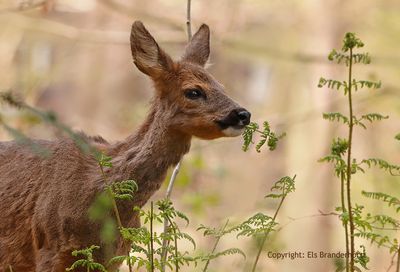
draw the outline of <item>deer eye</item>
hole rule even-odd
[[[192,99],[193,100],[198,99],[204,97],[205,97],[205,95],[203,91],[199,89],[187,89],[189,90],[185,90],[184,94],[188,99]]]

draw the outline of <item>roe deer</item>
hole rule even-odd
[[[114,144],[109,144],[100,137],[86,137],[87,141],[98,147],[107,155],[112,157],[113,167],[105,169],[108,181],[135,180],[139,186],[133,201],[121,201],[117,203],[123,226],[130,227],[139,227],[140,223],[137,215],[132,214],[132,206],[143,206],[160,186],[166,175],[168,168],[177,164],[184,154],[189,151],[192,136],[204,139],[214,139],[219,137],[240,135],[250,120],[250,113],[232,100],[224,92],[224,87],[213,78],[204,68],[209,56],[209,28],[204,23],[199,29],[188,44],[180,61],[174,61],[160,47],[141,22],[137,21],[133,23],[130,37],[133,60],[138,69],[154,81],[155,92],[150,111],[145,121],[137,131],[125,140]],[[76,260],[71,255],[71,251],[94,245],[102,245],[99,235],[101,225],[88,219],[88,210],[98,194],[103,191],[106,185],[96,160],[93,156],[83,153],[72,140],[64,138],[52,141],[33,140],[52,152],[50,157],[42,157],[31,152],[29,147],[18,145],[14,142],[0,142],[0,272],[9,271],[10,266],[14,272],[62,272]],[[112,249],[114,256],[126,254],[128,248],[119,237]],[[102,248],[95,255],[96,261],[106,265],[106,254]]]

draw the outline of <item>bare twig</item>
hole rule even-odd
[[[124,16],[130,20],[132,17],[137,18],[146,18],[146,21],[150,21],[164,26],[168,26],[174,29],[178,29],[183,30],[182,26],[180,22],[166,13],[160,14],[162,13],[155,14],[153,10],[149,13],[148,11],[142,10],[136,7],[132,7],[122,3],[125,1],[104,0],[99,0],[98,2],[105,7],[119,14]]]
[[[172,193],[172,191],[174,184],[176,178],[180,170],[181,164],[182,159],[175,167],[172,174],[167,188],[166,195],[165,197],[168,199],[169,199]]]
[[[153,272],[154,272],[154,248],[153,225],[153,215],[154,213],[153,202],[151,202],[151,206],[150,221],[150,271]]]
[[[218,244],[219,244],[220,238],[221,240],[221,235],[219,235],[216,240],[214,244],[213,248],[211,252],[211,256],[212,255],[214,254]],[[206,272],[209,264],[211,260],[212,259],[208,259],[203,269],[203,272]],[[224,226],[221,230],[221,232],[222,234],[225,230],[229,222],[229,220],[228,218]]]
[[[270,227],[265,233],[263,237],[260,245],[254,262],[252,266],[252,270],[250,271],[255,272],[256,270],[259,258],[264,247],[266,241],[272,229],[272,227]],[[277,216],[280,210],[287,195],[284,195],[281,199],[281,200],[274,215],[272,219],[272,222],[275,223]]]
[[[389,272],[393,266],[394,264],[394,260],[397,254],[398,253],[394,253],[391,259],[391,262],[389,266],[386,270],[386,272]]]
[[[20,12],[35,9],[41,7],[43,7],[46,3],[46,1],[40,1],[42,2],[31,3],[23,2],[17,7],[8,7],[0,10],[0,15],[1,13],[10,12]]]
[[[173,186],[180,169],[181,164],[181,160],[176,166],[174,169],[169,182],[166,193],[165,197],[166,199],[170,199],[172,192]],[[161,259],[162,267],[161,272],[165,271],[165,263],[167,256],[167,247],[169,243],[170,242],[164,239],[163,241]],[[165,233],[168,232],[169,224],[168,220],[164,220],[164,228],[163,232]]]
[[[294,222],[299,220],[313,218],[318,217],[333,216],[337,216],[340,214],[333,212],[326,213],[319,210],[319,213],[317,214],[308,215],[294,218],[292,217],[288,217],[291,221],[288,222],[278,229],[277,232],[281,231],[284,228],[288,225]]]
[[[192,39],[191,22],[191,0],[187,0],[187,18],[186,22],[187,30],[188,40],[190,43],[191,37]]]
[[[397,259],[396,272],[399,272],[400,270],[400,244],[397,251]]]
[[[175,167],[170,179],[167,189],[165,197],[167,199],[169,199],[172,193],[173,186],[180,169],[182,158]],[[188,38],[188,41],[190,41],[192,37],[191,26],[191,0],[187,0],[187,18],[186,22]],[[170,242],[164,239],[163,241],[161,257],[161,271],[164,272],[165,270],[167,255],[167,247],[169,243]],[[169,222],[165,218],[164,223],[164,232],[165,234],[168,230],[169,226]]]

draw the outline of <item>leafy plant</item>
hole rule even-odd
[[[145,211],[137,207],[133,210],[138,213],[145,226],[138,228],[121,228],[121,233],[123,238],[132,243],[132,256],[117,256],[111,259],[109,263],[125,261],[129,260],[133,267],[144,267],[149,271],[161,270],[164,265],[168,266],[172,271],[173,267],[177,272],[183,265],[188,265],[193,262],[196,263],[197,259],[190,256],[188,252],[180,252],[178,246],[178,240],[184,240],[189,241],[195,249],[196,243],[192,237],[185,233],[181,232],[175,221],[176,218],[180,218],[188,224],[189,220],[184,214],[174,209],[171,200],[163,200],[155,202],[159,212],[154,211],[154,206],[151,202],[151,207],[149,211]],[[164,219],[168,220],[169,226],[167,233],[158,233],[153,230],[156,223],[162,224]],[[164,263],[161,258],[163,249],[163,240],[169,241],[166,248],[168,255]],[[144,254],[144,257],[136,254]]]
[[[93,255],[93,251],[100,248],[101,247],[93,245],[89,247],[84,249],[72,251],[72,255],[76,257],[78,256],[82,256],[83,258],[76,261],[70,266],[72,267],[67,268],[66,271],[72,271],[80,267],[85,268],[87,272],[94,271],[100,271],[107,272],[107,271],[103,265],[94,261]]]
[[[271,131],[269,123],[265,120],[263,123],[263,128],[261,131],[258,124],[253,122],[246,126],[245,130],[242,135],[243,137],[244,142],[242,147],[243,151],[247,151],[248,150],[250,145],[254,144],[253,139],[255,133],[256,133],[260,134],[260,138],[262,138],[257,143],[255,148],[257,152],[261,152],[261,147],[265,145],[266,142],[268,147],[271,151],[275,149],[276,149],[278,141],[286,135],[285,133],[278,135],[275,132]]]
[[[204,267],[202,271],[204,272],[207,271],[210,261],[219,257],[224,256],[236,254],[241,254],[245,259],[246,257],[245,253],[241,250],[237,248],[230,248],[216,253],[216,250],[221,238],[226,235],[229,234],[235,230],[235,228],[227,228],[229,221],[228,219],[223,227],[218,229],[214,228],[208,227],[202,224],[197,230],[198,231],[203,231],[203,235],[206,236],[210,236],[214,238],[215,240],[212,250],[210,253],[201,255],[199,259],[206,262]]]
[[[323,118],[329,121],[334,121],[342,123],[348,127],[348,134],[347,138],[337,138],[333,140],[330,154],[320,159],[321,162],[328,162],[333,163],[336,176],[340,178],[341,196],[341,206],[335,209],[340,212],[339,217],[343,224],[345,236],[346,254],[346,262],[344,266],[336,271],[361,271],[361,268],[367,269],[369,259],[365,252],[365,247],[361,245],[362,253],[356,255],[354,237],[360,237],[365,238],[381,246],[389,242],[388,237],[379,234],[374,232],[377,228],[376,224],[380,224],[381,228],[389,224],[398,224],[395,220],[385,215],[380,215],[372,216],[370,213],[363,217],[362,212],[365,207],[355,204],[353,206],[351,188],[352,176],[358,172],[365,172],[365,167],[377,166],[393,175],[398,175],[400,170],[399,166],[391,164],[381,159],[374,158],[366,159],[359,161],[352,156],[353,138],[353,131],[355,126],[359,126],[366,130],[366,121],[371,123],[377,121],[381,121],[389,117],[378,113],[370,113],[362,115],[358,118],[353,112],[353,93],[363,88],[376,89],[381,88],[381,82],[375,82],[364,80],[357,80],[353,78],[353,68],[354,64],[371,64],[371,56],[367,53],[353,53],[355,49],[362,48],[365,44],[353,33],[346,33],[343,42],[342,51],[332,50],[328,57],[329,60],[346,66],[348,70],[348,80],[339,80],[320,78],[318,85],[319,88],[325,87],[336,90],[342,90],[348,101],[349,114],[345,115],[339,112],[323,113]],[[365,196],[381,199],[386,202],[396,205],[396,198],[380,193],[371,193],[363,192]]]
[[[264,247],[266,241],[270,233],[275,230],[276,225],[277,227],[276,219],[279,212],[282,206],[284,201],[289,193],[294,192],[295,188],[295,181],[296,175],[293,177],[285,176],[276,182],[271,189],[271,193],[265,196],[265,198],[274,199],[279,199],[279,203],[275,212],[272,218],[270,216],[259,213],[251,217],[238,227],[240,231],[238,235],[239,236],[243,235],[248,236],[256,236],[261,235],[261,242],[259,246],[258,251],[253,264],[252,268],[252,272],[256,271],[257,264],[262,251]]]

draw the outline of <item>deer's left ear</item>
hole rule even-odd
[[[200,66],[204,66],[208,60],[210,52],[210,32],[209,27],[204,23],[194,35],[187,46],[183,55],[182,60],[185,61],[200,65]]]

